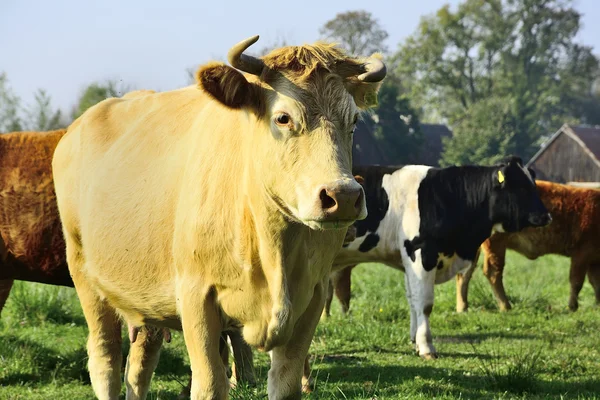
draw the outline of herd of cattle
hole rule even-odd
[[[501,309],[510,309],[502,281],[505,251],[511,248],[532,259],[551,252],[571,257],[569,308],[574,311],[586,274],[600,303],[600,191],[539,181],[517,156],[497,165],[438,168],[417,165],[400,167],[351,166],[352,132],[360,111],[374,105],[386,69],[379,56],[361,59],[348,56],[332,45],[320,44],[280,48],[259,59],[243,53],[259,38],[255,36],[235,45],[228,54],[230,66],[215,62],[199,67],[196,85],[168,92],[138,91],[106,100],[89,109],[66,130],[47,132],[16,132],[0,136],[1,207],[0,212],[0,311],[8,296],[14,279],[75,287],[88,325],[88,367],[94,392],[99,399],[117,399],[121,389],[121,323],[127,323],[131,344],[125,372],[127,399],[145,399],[164,338],[170,340],[169,329],[182,330],[191,363],[191,397],[195,399],[225,399],[229,391],[227,335],[233,348],[236,379],[254,381],[251,346],[270,352],[271,366],[268,376],[268,399],[298,399],[308,383],[308,350],[322,311],[327,316],[334,292],[347,312],[350,306],[350,272],[357,263],[379,262],[404,271],[407,298],[410,306],[410,333],[418,353],[425,358],[436,358],[429,321],[434,303],[434,285],[457,278],[457,311],[467,310],[467,287],[482,247],[485,271]]]

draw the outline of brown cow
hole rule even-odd
[[[543,181],[537,181],[537,186],[540,197],[552,216],[553,221],[549,226],[533,229],[527,228],[520,232],[510,233],[497,233],[483,243],[484,261],[483,270],[491,285],[500,309],[504,311],[511,309],[503,284],[503,275],[506,249],[512,249],[532,259],[548,254],[558,254],[571,258],[570,277],[571,292],[568,307],[574,312],[578,307],[578,295],[583,285],[586,274],[595,291],[596,303],[600,303],[600,190],[581,188]],[[462,278],[457,277],[457,311],[467,310],[467,291],[470,278],[477,264],[475,261],[472,267]]]
[[[9,294],[14,280],[19,280],[66,286],[74,286],[66,264],[65,245],[57,208],[51,168],[51,162],[54,149],[66,130],[56,130],[48,132],[16,132],[0,135],[0,259],[0,313]]]

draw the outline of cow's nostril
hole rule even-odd
[[[362,203],[364,196],[364,194],[362,190],[360,190],[356,201],[354,205],[355,209],[359,210],[360,209],[362,208]]]
[[[334,198],[330,197],[326,189],[322,189],[320,193],[320,197],[322,209],[324,210],[328,210],[336,206],[336,202]]]

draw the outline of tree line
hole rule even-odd
[[[444,165],[476,163],[491,164],[508,154],[516,154],[525,159],[530,158],[545,139],[565,122],[580,124],[600,124],[600,64],[591,47],[575,42],[581,27],[581,15],[574,7],[574,0],[465,0],[454,10],[447,5],[430,15],[424,16],[413,34],[391,51],[385,44],[388,34],[371,13],[361,10],[339,13],[320,29],[322,39],[334,41],[351,54],[364,56],[377,52],[382,53],[388,66],[388,74],[380,90],[378,107],[365,116],[387,158],[394,164],[413,162],[411,156],[419,153],[424,142],[420,128],[421,122],[447,124],[454,134],[445,141],[440,163]],[[82,93],[68,116],[53,108],[48,93],[39,89],[32,106],[22,107],[10,88],[6,74],[0,74],[0,132],[20,130],[48,130],[66,126],[89,107],[106,98],[119,96],[132,89],[120,90],[116,81],[90,84]],[[272,48],[286,45],[285,39],[278,38],[276,43],[261,50],[264,55]],[[187,69],[188,77],[193,78],[193,69]]]

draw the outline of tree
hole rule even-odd
[[[44,89],[39,89],[35,94],[35,99],[34,104],[25,110],[26,119],[24,125],[28,130],[37,131],[45,131],[63,128],[69,124],[62,119],[62,114],[60,109],[54,110],[51,105],[51,99]]]
[[[72,116],[73,120],[82,115],[87,109],[105,99],[112,97],[119,97],[133,89],[128,86],[119,85],[115,80],[108,80],[103,83],[95,82],[86,87],[72,112]]]
[[[399,80],[388,66],[388,74],[382,85],[378,95],[378,105],[371,114],[364,115],[367,124],[373,126],[376,139],[378,140],[388,159],[396,163],[410,162],[410,156],[415,153],[421,145],[422,141],[419,119],[410,104],[409,98],[405,94]],[[319,31],[326,39],[335,41],[350,54],[361,56],[369,55],[375,52],[386,52],[384,41],[389,35],[379,24],[372,14],[366,11],[359,10],[340,13],[333,19],[327,22]],[[386,60],[387,65],[394,60]]]
[[[366,56],[376,52],[385,53],[387,50],[383,42],[388,38],[388,34],[379,24],[369,11],[359,10],[357,11],[350,11],[337,14],[335,18],[329,21],[320,29],[320,33],[325,39],[339,42],[340,46],[353,55],[362,56]]]
[[[573,0],[465,0],[454,13],[446,5],[434,15],[422,19],[416,33],[410,36],[397,54],[399,75],[404,78],[412,98],[425,120],[449,122],[454,132],[454,138],[446,144],[444,163],[488,161],[503,155],[496,152],[513,151],[526,159],[534,153],[541,138],[567,121],[586,121],[585,105],[593,104],[590,84],[598,75],[598,61],[589,48],[573,42],[580,28],[580,14],[572,8]],[[458,149],[466,154],[459,156]]]
[[[374,131],[376,139],[381,143],[381,148],[385,152],[386,158],[394,164],[401,164],[419,161],[412,158],[418,151],[423,143],[419,121],[415,111],[411,106],[408,98],[401,92],[399,83],[392,77],[388,77],[383,83],[378,94],[378,105],[372,114],[367,117],[374,121]]]
[[[20,99],[14,94],[8,84],[8,80],[5,73],[0,73],[0,133],[3,133],[22,130],[22,122],[19,116]]]

